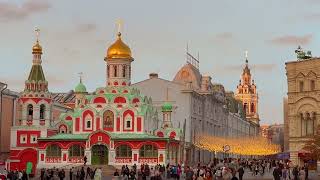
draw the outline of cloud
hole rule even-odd
[[[45,1],[35,0],[28,0],[26,1],[20,5],[12,3],[6,2],[0,2],[0,21],[5,21],[3,22],[20,20],[24,19],[33,14],[46,11],[51,7],[49,3]]]
[[[301,36],[287,35],[279,37],[274,38],[269,41],[273,44],[280,45],[305,45],[310,44],[314,36],[312,35],[314,34],[306,34],[308,35]]]

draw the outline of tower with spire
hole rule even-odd
[[[258,96],[255,84],[250,71],[248,59],[248,51],[246,51],[245,56],[246,60],[245,61],[245,65],[243,69],[243,71],[241,75],[241,79],[239,81],[239,85],[238,83],[237,88],[235,96],[236,99],[241,100],[243,107],[244,111],[246,114],[246,118],[250,121],[255,122],[253,123],[259,124],[258,105]]]
[[[75,107],[78,107],[82,105],[83,104],[85,104],[85,95],[88,94],[86,88],[87,87],[83,84],[82,80],[82,76],[83,72],[79,73],[79,82],[75,88],[74,90],[75,96]]]
[[[25,86],[24,90],[21,94],[20,100],[19,100],[21,108],[21,113],[20,124],[29,126],[33,125],[34,126],[49,126],[51,117],[52,101],[51,95],[48,89],[48,82],[45,77],[42,67],[42,59],[41,57],[43,52],[39,40],[39,34],[40,30],[38,28],[35,30],[36,34],[36,41],[32,48],[33,57],[31,70],[29,74],[28,78],[25,82]]]

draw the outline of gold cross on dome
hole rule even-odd
[[[121,19],[119,19],[116,21],[117,27],[117,29],[118,33],[122,31],[121,30],[123,22]]]
[[[37,41],[38,41],[40,33],[40,29],[37,27],[36,26],[35,30]]]
[[[79,72],[78,75],[79,73],[80,83],[82,83],[83,72]]]

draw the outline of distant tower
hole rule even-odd
[[[107,53],[104,59],[106,62],[106,85],[109,86],[126,86],[131,84],[131,62],[134,60],[131,55],[131,51],[129,47],[122,41],[121,37],[120,26],[122,24],[118,24],[119,28],[118,29],[117,40],[108,48]]]
[[[75,88],[75,98],[76,100],[75,107],[79,107],[81,104],[85,104],[85,96],[87,93],[86,86],[83,84],[82,79],[82,73],[79,73],[80,77],[80,81],[79,82]]]
[[[172,128],[172,124],[171,117],[172,119],[171,115],[173,107],[171,103],[167,100],[169,99],[168,96],[168,87],[167,90],[166,100],[162,106],[163,120],[163,128]]]
[[[37,36],[36,42],[32,49],[33,58],[31,71],[30,71],[28,79],[25,82],[25,88],[21,95],[19,100],[21,109],[20,125],[36,126],[40,125],[41,126],[50,126],[50,121],[52,114],[52,100],[50,92],[48,90],[48,83],[45,78],[41,64],[42,62],[41,56],[42,54],[42,48],[39,42],[39,29],[36,29],[36,38]]]
[[[248,63],[248,59],[247,52],[246,50],[246,55],[245,66],[242,73],[241,78],[237,87],[235,98],[242,101],[243,108],[246,114],[246,118],[250,121],[255,122],[253,123],[259,124],[258,105],[258,95],[256,90],[256,86],[253,81],[251,76],[250,69]]]

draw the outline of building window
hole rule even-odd
[[[27,142],[27,135],[20,135],[20,143],[22,144],[26,144]]]
[[[243,108],[245,113],[248,114],[248,108],[247,103],[244,103]]]
[[[88,114],[85,118],[85,129],[91,129],[92,127],[92,117],[89,115]]]
[[[41,121],[43,119],[45,119],[45,106],[46,105],[42,104],[40,106],[40,117]]]
[[[59,132],[62,133],[66,133],[67,131],[67,129],[65,125],[61,125],[63,126],[60,126]]]
[[[103,117],[103,128],[113,128],[114,120],[114,113],[112,111],[108,110],[104,112]]]
[[[58,145],[54,144],[49,145],[46,149],[46,157],[61,157],[61,149]]]
[[[315,90],[315,82],[316,81],[312,80],[310,82],[310,90],[313,91]]]
[[[77,144],[76,145],[72,145],[69,149],[68,151],[69,155],[69,157],[83,157],[84,155],[84,149],[81,145]]]
[[[30,143],[37,143],[37,135],[31,135],[30,138]]]
[[[117,65],[114,65],[114,77],[117,77]]]
[[[98,141],[102,141],[102,136],[98,136]]]
[[[143,158],[157,158],[158,156],[158,150],[155,146],[151,145],[144,145],[140,148],[139,152],[139,156]]]
[[[27,107],[28,113],[28,120],[32,120],[33,118],[33,105],[29,104]]]
[[[116,157],[121,158],[131,158],[132,156],[132,152],[131,148],[127,145],[121,145],[117,147],[116,150]]]
[[[254,103],[251,103],[251,112],[254,113],[255,112],[255,108]]]
[[[305,82],[301,81],[299,83],[299,91],[302,92],[303,92],[304,88],[304,83]]]
[[[129,115],[128,114],[125,118],[125,130],[130,130],[132,127],[132,117]]]
[[[110,65],[107,65],[107,76],[110,77]]]
[[[126,77],[126,65],[123,65],[122,68],[122,76],[125,77]]]
[[[301,136],[310,136],[314,135],[314,117],[310,117],[310,114],[308,113],[307,112],[305,117],[304,118],[302,113],[301,115]]]

